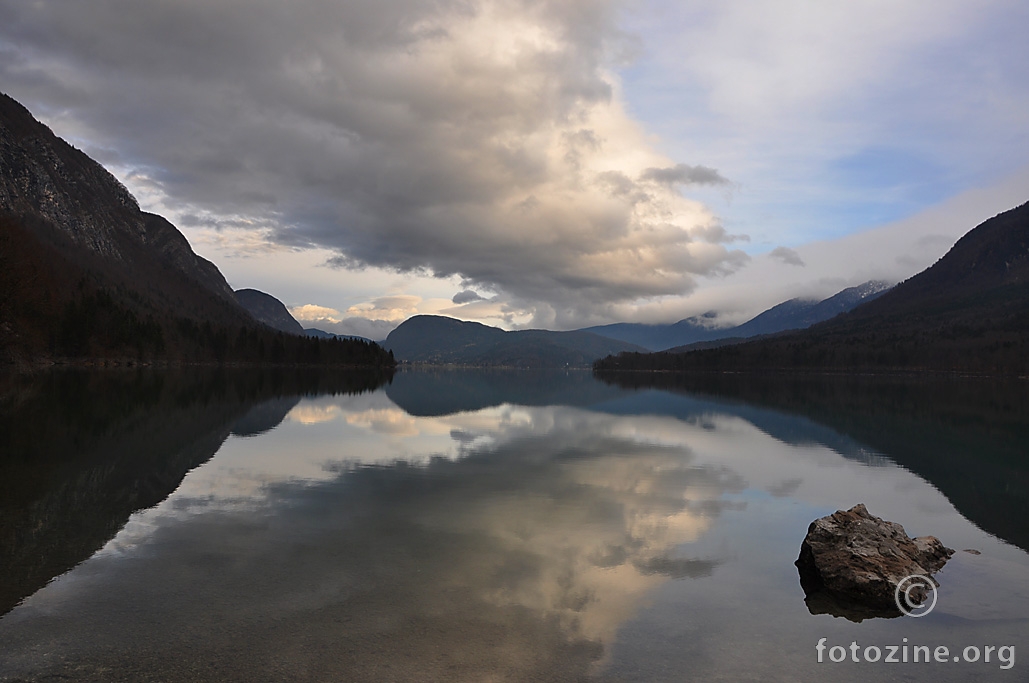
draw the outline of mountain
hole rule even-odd
[[[323,341],[281,334],[258,325],[240,303],[216,266],[194,253],[185,237],[165,218],[142,211],[128,190],[109,171],[57,136],[12,98],[0,94],[0,363],[99,362],[199,362],[391,364],[387,354],[373,345],[335,340]]]
[[[298,321],[291,315],[283,303],[269,294],[253,289],[241,289],[234,292],[237,302],[257,320],[275,329],[291,334],[304,335],[305,331]]]
[[[880,281],[870,281],[860,285],[845,289],[824,300],[808,300],[796,298],[774,306],[741,325],[729,327],[713,327],[713,314],[685,319],[671,325],[651,325],[631,323],[621,323],[585,328],[584,331],[639,345],[651,351],[668,350],[678,347],[727,339],[735,340],[796,329],[802,329],[831,318],[879,296],[891,287],[888,283]]]
[[[788,330],[803,329],[832,318],[880,296],[890,289],[890,285],[882,281],[870,281],[860,285],[845,289],[826,299],[819,301],[807,301],[799,299],[793,299],[773,307],[747,322],[728,330],[730,337],[749,337],[776,333]]]
[[[20,219],[20,228],[40,242],[40,248],[54,250],[76,267],[87,268],[103,263],[112,279],[146,282],[146,295],[168,308],[184,313],[199,305],[198,311],[244,321],[246,315],[235,302],[233,292],[215,266],[194,253],[183,235],[162,217],[141,211],[135,200],[119,181],[100,165],[53,134],[16,101],[0,93],[0,210],[10,219]],[[12,248],[10,237],[4,246]]]
[[[588,366],[595,360],[609,354],[624,351],[642,351],[640,347],[582,331],[560,332],[537,330],[507,331],[478,323],[462,321],[442,316],[421,315],[410,318],[390,333],[384,343],[385,348],[391,350],[398,361],[422,363],[485,366],[528,367],[545,367]]]
[[[1021,322],[1029,302],[1029,201],[984,222],[958,240],[951,250],[932,266],[874,302],[855,310],[849,322],[880,319],[894,326],[903,324],[907,316],[913,316],[920,321],[946,325],[960,318],[963,322],[981,327],[988,323],[999,325]]]
[[[579,331],[595,334],[608,338],[640,346],[647,350],[654,351],[691,343],[710,340],[722,335],[727,328],[715,328],[715,314],[711,312],[701,316],[695,316],[670,324],[617,323],[606,325],[584,328]]]
[[[800,369],[824,371],[934,371],[1029,376],[1029,202],[986,221],[966,234],[934,265],[878,297],[842,315],[804,330],[726,347],[682,353],[659,353],[606,358],[594,366],[598,369],[722,370]]]

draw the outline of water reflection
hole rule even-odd
[[[919,379],[863,377],[837,378],[736,375],[691,375],[612,373],[601,378],[614,387],[660,389],[698,400],[715,401],[722,409],[747,417],[770,434],[791,443],[816,442],[826,444],[843,455],[872,464],[898,464],[929,480],[967,517],[986,530],[1024,549],[1029,549],[1029,384],[1025,380],[971,379]],[[797,416],[804,416],[810,424],[791,433],[776,423],[795,421]]]
[[[864,501],[874,514],[904,522],[911,534],[934,533],[956,547],[978,547],[984,555],[956,561],[939,576],[952,595],[923,626],[922,637],[944,641],[959,622],[958,637],[1005,639],[1025,629],[1029,607],[1025,553],[995,541],[966,521],[936,489],[851,435],[797,414],[704,395],[605,385],[577,372],[544,382],[539,376],[496,373],[410,374],[373,393],[302,394],[285,392],[248,402],[190,402],[148,403],[140,433],[151,433],[163,419],[183,443],[168,442],[159,459],[187,462],[191,468],[171,495],[140,512],[111,514],[119,525],[91,558],[36,593],[0,621],[0,678],[38,680],[51,676],[111,680],[544,680],[825,679],[825,672],[811,667],[815,635],[849,638],[860,625],[808,615],[792,564],[810,519]],[[896,623],[861,632],[863,638],[901,638]],[[968,672],[918,672],[915,679],[966,680]],[[191,433],[175,410],[190,410],[203,429]],[[839,669],[833,679],[866,680],[868,671]],[[977,589],[983,578],[1005,589],[1002,597]]]
[[[216,460],[192,473],[170,499],[133,519],[117,537],[75,573],[29,601],[12,619],[25,624],[24,641],[54,633],[72,650],[99,637],[118,654],[90,664],[138,676],[140,632],[158,630],[161,645],[145,666],[163,666],[197,645],[191,633],[223,633],[226,639],[207,639],[196,655],[209,666],[253,667],[254,648],[232,655],[239,639],[278,657],[294,648],[309,650],[299,675],[308,668],[353,680],[478,679],[488,673],[502,679],[586,675],[649,590],[668,579],[710,576],[720,558],[682,555],[679,547],[702,536],[722,510],[737,505],[723,496],[744,489],[744,480],[729,468],[700,463],[681,439],[662,439],[631,421],[567,408],[545,409],[508,406],[443,418],[414,420],[398,431],[401,415],[370,397],[307,401],[294,407],[268,439],[286,437],[293,445],[289,469],[279,471],[252,440],[228,441]],[[336,433],[354,437],[321,449],[316,431],[328,423],[309,416],[335,416]],[[352,449],[370,434],[383,438],[376,453]],[[133,623],[113,626],[112,613]]]
[[[65,371],[37,377],[0,376],[0,615],[57,576],[90,556],[120,530],[133,511],[155,505],[173,492],[188,471],[210,459],[230,434],[258,435],[274,427],[305,393],[357,393],[375,389],[390,377],[366,373],[315,374],[301,371],[246,372],[202,371],[178,372],[103,372]]]

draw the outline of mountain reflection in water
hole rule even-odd
[[[154,400],[86,440],[90,466],[52,455],[45,479],[5,521],[5,538],[23,539],[36,519],[25,510],[99,508],[101,500],[138,500],[151,507],[132,514],[128,502],[108,506],[110,532],[88,559],[32,595],[0,621],[0,678],[38,680],[51,676],[113,680],[530,680],[740,678],[825,679],[813,663],[814,634],[847,639],[857,625],[807,614],[792,562],[810,519],[860,501],[916,534],[934,533],[950,544],[981,549],[940,574],[944,590],[958,591],[925,626],[924,638],[992,638],[1002,644],[1026,627],[1026,555],[971,526],[935,488],[843,431],[793,413],[713,396],[608,385],[581,373],[399,373],[380,391],[323,393],[299,383],[267,393],[175,383],[174,400]],[[168,491],[144,499],[126,494],[163,466],[183,473],[158,476]],[[863,632],[863,638],[900,639],[902,625],[882,622]],[[975,591],[983,576],[1006,585],[1005,601]],[[962,680],[969,671],[917,671],[916,679]],[[39,540],[16,548],[18,561],[49,547]],[[833,670],[838,680],[864,680],[861,668]],[[80,528],[53,523],[55,544]],[[83,437],[70,433],[54,442],[71,450]],[[11,472],[30,478],[32,463],[23,458]],[[102,453],[106,433],[126,444]]]

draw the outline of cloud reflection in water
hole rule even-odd
[[[688,445],[645,434],[634,421],[570,408],[499,407],[441,417],[412,417],[374,396],[304,400],[278,428],[257,438],[231,439],[211,462],[189,474],[178,491],[159,506],[137,514],[106,550],[20,608],[25,628],[16,632],[14,653],[44,627],[55,640],[83,653],[86,668],[112,667],[126,677],[187,655],[195,665],[280,673],[301,678],[344,676],[350,680],[457,680],[549,678],[578,679],[596,667],[624,621],[635,614],[652,588],[669,580],[710,575],[720,559],[684,555],[681,546],[702,536],[730,501],[723,497],[746,487],[742,477],[728,469],[699,463]],[[33,621],[44,610],[52,618]]]

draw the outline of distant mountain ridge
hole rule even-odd
[[[642,347],[580,331],[558,332],[543,330],[508,331],[474,322],[469,322],[441,316],[419,315],[408,319],[389,334],[383,345],[393,352],[398,361],[418,363],[542,368],[547,367],[587,367],[598,358],[623,351],[641,351]]]
[[[802,329],[826,320],[882,295],[892,285],[882,281],[869,281],[857,286],[848,288],[824,300],[808,300],[795,298],[774,306],[741,325],[719,328],[712,326],[705,316],[688,318],[669,325],[652,325],[633,323],[620,323],[586,328],[580,330],[639,345],[651,351],[670,350],[675,347],[727,339],[745,338],[776,333],[793,329]]]
[[[606,358],[594,365],[597,370],[733,371],[746,370],[889,371],[934,371],[1029,376],[1029,202],[989,219],[967,233],[935,264],[875,299],[844,314],[804,330],[720,348],[680,353],[627,354]]]

